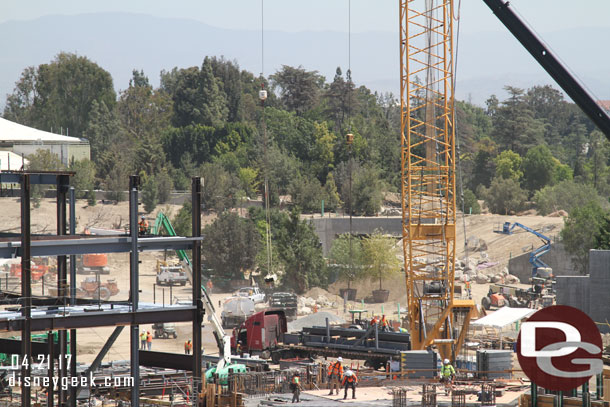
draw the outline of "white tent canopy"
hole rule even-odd
[[[537,311],[529,308],[516,308],[504,307],[499,309],[491,314],[472,322],[472,325],[477,326],[488,326],[500,329],[528,317]]]
[[[75,143],[82,142],[79,138],[60,135],[26,126],[1,118],[0,119],[0,142],[8,141],[15,142],[52,142]]]
[[[19,171],[24,169],[23,167],[28,165],[29,161],[21,156],[12,152],[8,151],[0,151],[0,171]]]

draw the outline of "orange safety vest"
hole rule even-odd
[[[185,341],[185,350],[191,350],[192,348],[192,343],[187,341],[186,343]]]
[[[355,382],[356,384],[358,381],[356,374],[355,373],[350,376],[344,376],[343,378],[342,385],[345,385],[346,381],[349,383]]]
[[[294,376],[292,379],[292,383],[296,385],[298,385],[300,381],[299,377],[298,376]]]
[[[374,317],[371,321],[371,326],[378,323],[378,321],[377,317]]]
[[[152,334],[148,333],[147,338],[147,342],[152,342]]]
[[[381,325],[383,326],[388,325],[388,321],[387,321],[384,316],[381,320]]]
[[[140,233],[145,233],[148,229],[148,222],[145,220],[139,222],[139,229]]]
[[[331,364],[328,369],[328,375],[331,376],[336,376],[341,377],[343,373],[343,368],[340,362],[336,362],[332,364]]]

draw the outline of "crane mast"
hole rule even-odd
[[[423,349],[435,344],[443,357],[454,358],[455,352],[463,341],[474,302],[454,300],[454,274],[456,249],[455,144],[454,108],[454,41],[453,36],[454,6],[452,0],[399,0],[400,6],[401,150],[401,178],[404,264],[408,299],[409,325],[413,349]]]

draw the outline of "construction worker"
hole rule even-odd
[[[371,320],[370,325],[373,326],[379,322],[377,316],[373,316],[373,318]]]
[[[150,352],[152,345],[152,334],[149,332],[147,332],[147,335],[146,340],[148,349]]]
[[[444,359],[442,368],[441,369],[441,376],[440,381],[445,384],[445,392],[447,396],[452,388],[452,382],[455,376],[455,370],[450,363],[449,359]]]
[[[242,347],[242,343],[241,341],[237,341],[236,350],[236,354],[240,356],[241,357],[243,353]]]
[[[185,354],[189,355],[190,354],[191,354],[193,344],[192,346],[192,343],[190,338],[189,340],[185,342],[184,347]]]
[[[329,391],[330,389],[329,395],[333,395],[333,388],[337,389],[336,390],[336,395],[338,395],[340,386],[340,381],[343,375],[342,357],[338,357],[335,363],[331,364],[328,368],[329,386]]]
[[[296,403],[300,402],[300,390],[301,392],[300,377],[299,372],[295,372],[292,378],[290,385],[292,392],[293,392],[292,403]]]
[[[211,294],[213,289],[213,283],[211,279],[209,279],[206,284],[206,287],[208,294]]]
[[[344,386],[344,401],[347,397],[348,390],[351,386],[352,392],[352,399],[356,399],[355,394],[355,389],[358,382],[358,379],[356,375],[352,370],[348,369],[345,373],[344,377],[343,378],[342,386]]]
[[[472,299],[471,286],[471,284],[470,279],[468,275],[465,275],[465,281],[464,285],[468,299]]]
[[[381,330],[386,332],[391,330],[390,329],[389,323],[386,318],[383,314],[380,322],[380,326]]]
[[[148,228],[149,226],[147,221],[143,215],[141,218],[141,220],[139,223],[139,235],[144,235],[148,233]]]
[[[147,335],[145,330],[144,329],[140,335],[140,348],[143,350],[147,349],[146,348],[147,339]]]

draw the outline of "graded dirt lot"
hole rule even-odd
[[[505,221],[518,221],[532,228],[544,230],[548,236],[558,235],[564,222],[561,217],[472,215],[464,218],[467,236],[474,236],[485,241],[487,245],[485,252],[490,262],[499,262],[496,268],[504,268],[510,257],[526,252],[539,245],[539,239],[529,233],[519,232],[509,236],[493,233],[494,226],[498,227]],[[78,200],[77,205],[77,231],[82,232],[85,227],[123,229],[128,222],[128,204],[124,202],[117,204],[99,204],[93,207],[87,206],[85,201]],[[164,258],[164,253],[145,252],[140,254],[140,302],[162,304],[164,295],[166,304],[170,302],[170,291],[168,287],[154,289],[156,261]],[[91,363],[113,330],[113,327],[78,329],[78,362]],[[385,313],[395,319],[398,307],[406,307],[406,296],[404,275],[400,273],[383,282],[383,287],[390,290],[390,300],[384,304],[364,304],[365,308],[376,314]],[[127,253],[109,255],[110,276],[102,276],[102,280],[116,278],[120,293],[111,299],[126,300],[129,288],[129,258]],[[46,199],[31,213],[33,233],[56,233],[56,209],[54,199]],[[0,223],[3,232],[19,233],[19,201],[15,198],[0,198]],[[184,342],[192,337],[191,324],[176,324],[178,335],[177,339],[155,339],[151,349],[182,353]],[[315,289],[309,293],[310,298],[324,294],[334,305],[324,310],[349,319],[349,314],[343,314],[343,302],[336,294],[345,284],[335,283],[327,290]],[[125,328],[104,360],[128,360],[130,356],[129,330]],[[217,349],[210,325],[204,319],[203,344],[206,354],[216,354]],[[355,284],[359,299],[369,297],[372,290],[378,288],[378,282],[364,281]],[[189,283],[184,287],[173,287],[171,294],[173,299],[190,300],[192,289]],[[162,205],[152,214],[147,214],[150,224],[154,222],[157,211],[162,210],[171,218],[178,212],[179,205]],[[463,227],[461,218],[458,223],[458,259],[465,257]],[[473,298],[480,304],[480,298],[487,293],[488,286],[473,284]],[[212,293],[215,306],[230,293]],[[348,309],[362,308],[362,301],[347,304]],[[33,284],[35,294],[41,294],[41,283]],[[212,221],[214,216],[206,216],[201,220],[204,225]],[[481,258],[481,253],[469,251],[469,257]],[[77,285],[87,276],[78,274]],[[141,327],[152,332],[151,325]],[[173,253],[168,253],[169,258],[175,258]],[[13,334],[1,334],[6,337]],[[221,308],[217,307],[218,315]]]

